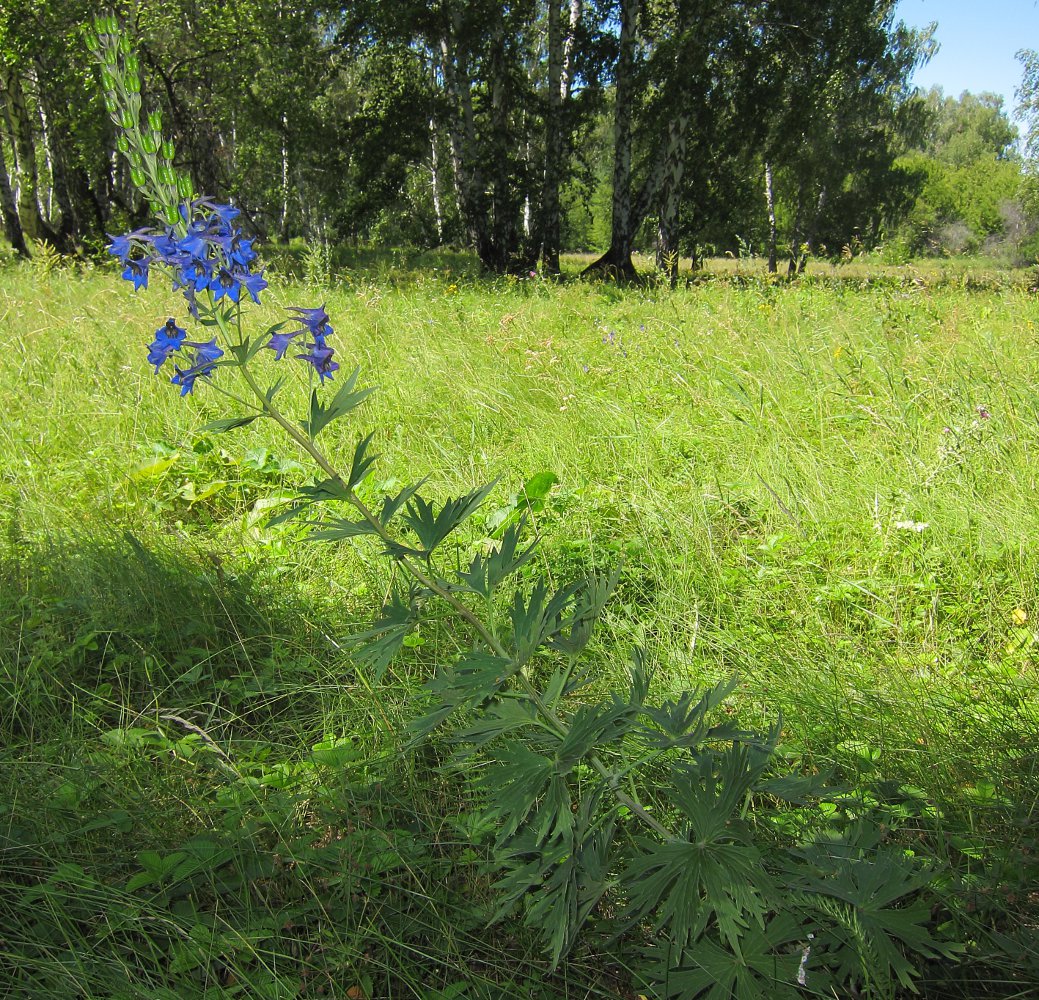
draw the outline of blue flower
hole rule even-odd
[[[241,284],[247,291],[254,301],[258,304],[260,303],[259,292],[268,287],[267,281],[263,278],[262,273],[253,274],[246,272],[239,276]]]
[[[185,341],[186,331],[176,325],[175,320],[171,316],[164,326],[159,328],[156,332],[154,341],[149,345],[148,362],[154,365],[156,373],[170,355],[180,350]]]
[[[152,260],[151,256],[147,256],[138,260],[124,260],[125,266],[121,276],[126,280],[133,282],[136,291],[142,287],[147,288],[148,280],[149,266]]]
[[[206,344],[189,344],[197,349],[189,367],[185,369],[175,366],[175,374],[171,379],[172,384],[180,386],[182,397],[192,392],[197,378],[202,377],[210,378],[215,368],[215,361],[225,353],[216,346],[215,338]]]
[[[320,344],[316,343],[307,345],[310,349],[310,353],[297,355],[294,357],[306,361],[312,365],[319,375],[322,383],[327,378],[332,379],[335,371],[339,369],[339,364],[332,360],[334,349],[325,347]]]
[[[234,302],[238,303],[240,297],[241,287],[238,277],[223,265],[213,276],[209,283],[209,287],[214,294],[214,304],[226,295]]]

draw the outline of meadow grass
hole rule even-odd
[[[560,579],[594,565],[622,565],[621,584],[590,651],[605,691],[638,645],[650,651],[665,691],[739,675],[731,710],[755,727],[783,719],[782,753],[798,768],[908,788],[919,804],[898,834],[945,866],[963,936],[992,993],[1014,995],[1035,971],[1034,819],[1039,711],[1039,509],[1035,497],[1039,427],[1039,304],[1024,275],[886,270],[774,283],[746,270],[676,289],[477,279],[463,258],[420,269],[348,270],[324,288],[281,274],[252,323],[278,323],[282,306],[327,304],[342,362],[380,389],[353,419],[328,428],[325,447],[344,460],[369,429],[382,456],[365,490],[376,492],[425,477],[440,495],[499,479],[485,512],[491,518],[540,471],[559,479],[537,521],[545,568]],[[0,723],[3,763],[0,873],[7,986],[63,995],[306,995],[338,976],[332,996],[616,996],[625,974],[579,951],[556,979],[545,980],[522,928],[483,932],[490,901],[466,788],[440,775],[426,754],[395,754],[417,684],[450,649],[450,634],[421,635],[376,689],[355,669],[342,639],[371,618],[389,584],[382,559],[363,545],[310,546],[293,524],[267,526],[270,503],[310,476],[299,455],[263,422],[221,437],[200,429],[233,408],[208,385],[186,400],[144,364],[145,343],[182,300],[134,294],[110,269],[0,268],[0,555]],[[220,864],[226,920],[200,921],[187,896],[131,880],[184,845],[212,863],[182,872],[181,887]],[[350,874],[328,868],[336,844],[371,864]],[[953,995],[958,972],[933,970],[933,995]],[[471,543],[490,530],[478,517]]]

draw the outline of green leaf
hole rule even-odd
[[[496,485],[496,481],[477,489],[464,496],[446,501],[438,513],[433,505],[416,493],[408,503],[404,518],[408,526],[418,538],[424,556],[428,557],[439,544],[480,506]]]
[[[219,419],[208,423],[201,428],[201,432],[224,433],[247,425],[259,418],[263,414],[255,414],[250,416]]]
[[[374,436],[374,431],[360,441],[355,449],[350,472],[346,485],[347,490],[352,491],[363,481],[370,468],[380,456],[367,456],[367,450]]]
[[[306,536],[307,541],[337,541],[350,538],[368,535],[378,535],[378,530],[366,520],[351,521],[344,519],[336,519],[331,521],[311,522],[317,529]]]
[[[417,736],[427,735],[460,707],[484,701],[496,695],[516,670],[509,660],[481,650],[473,650],[453,665],[441,669],[423,686],[432,703],[431,709],[408,727]]]
[[[519,541],[526,523],[524,518],[504,531],[499,544],[488,554],[479,553],[473,558],[467,571],[458,571],[457,575],[467,589],[486,598],[490,598],[503,581],[532,559],[538,544],[537,538],[525,549],[519,551]]]
[[[404,639],[418,623],[417,594],[413,588],[406,601],[395,591],[384,608],[381,615],[368,630],[350,636],[348,641],[356,649],[355,658],[361,663],[370,666],[374,673],[374,680],[378,682],[401,647]]]
[[[352,411],[375,390],[371,388],[354,391],[360,369],[356,367],[346,381],[341,385],[336,394],[328,405],[323,404],[316,389],[312,390],[310,418],[302,423],[303,429],[312,440],[332,421]]]

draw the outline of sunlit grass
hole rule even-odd
[[[739,278],[666,289],[479,279],[454,260],[437,270],[368,271],[343,265],[331,289],[280,279],[248,321],[260,328],[281,320],[280,306],[327,304],[344,370],[356,363],[379,392],[350,421],[326,431],[328,450],[343,461],[370,428],[382,457],[367,489],[429,477],[433,492],[457,492],[500,477],[488,509],[502,506],[530,475],[551,470],[560,480],[538,522],[546,565],[560,578],[591,564],[623,564],[622,582],[593,647],[604,688],[640,644],[659,662],[658,684],[676,688],[739,674],[736,705],[748,724],[768,725],[782,713],[785,754],[802,767],[909,782],[941,808],[942,828],[960,847],[929,832],[933,854],[1016,844],[1037,795],[1039,508],[1034,501],[1039,440],[1039,305],[1024,276],[873,270],[852,280],[770,284],[733,261],[713,268]],[[187,400],[145,364],[145,344],[167,316],[184,314],[177,296],[136,296],[108,270],[84,273],[0,269],[0,523],[5,573],[2,600],[5,762],[43,776],[18,792],[17,811],[43,824],[65,768],[98,781],[73,809],[165,813],[144,824],[155,842],[223,821],[224,808],[191,800],[206,784],[170,750],[133,770],[99,755],[105,731],[149,727],[183,739],[185,717],[224,748],[235,767],[304,759],[317,741],[349,735],[361,754],[392,755],[414,685],[437,659],[437,638],[410,652],[378,691],[354,672],[342,638],[378,606],[387,585],[381,561],[362,546],[308,546],[293,527],[266,528],[263,503],[306,479],[300,456],[264,423],[215,438],[200,428],[235,408],[206,384]],[[420,826],[464,808],[414,762],[400,763],[401,793]],[[270,379],[287,372],[304,400],[304,366],[267,362]],[[129,872],[142,845],[125,836],[113,865]],[[58,855],[44,848],[31,867],[42,871]],[[80,863],[89,866],[98,849],[85,845]],[[330,795],[341,807],[357,790]]]

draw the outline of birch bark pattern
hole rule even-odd
[[[14,156],[14,171],[16,182],[16,206],[23,234],[29,240],[46,238],[47,231],[40,214],[37,199],[38,179],[36,165],[36,154],[30,120],[20,79],[15,71],[0,61],[0,84],[4,97],[4,118],[11,137]]]
[[[621,22],[615,92],[613,187],[612,200],[611,245],[604,255],[587,267],[584,274],[601,273],[620,279],[632,280],[637,277],[631,258],[633,240],[631,183],[632,132],[631,128],[634,98],[634,80],[636,29],[640,8],[640,0],[621,0]]]

